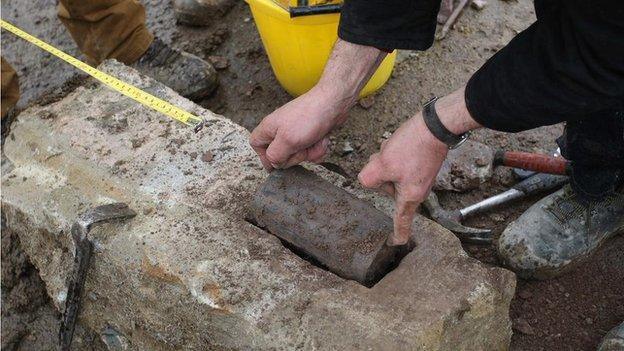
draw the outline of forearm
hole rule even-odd
[[[471,115],[485,127],[506,132],[516,132],[566,121],[582,121],[595,116],[606,110],[620,110],[624,108],[624,46],[622,40],[624,33],[622,18],[624,7],[620,1],[592,1],[571,0],[554,3],[544,2],[538,12],[538,21],[516,36],[510,43],[491,58],[473,75],[467,85],[465,98]]]
[[[314,88],[315,91],[335,101],[342,115],[344,113],[356,103],[360,92],[369,80],[388,53],[373,47],[354,44],[338,39],[335,44],[332,52],[323,72],[322,76],[317,84]]]
[[[436,111],[443,125],[450,131],[455,134],[459,135],[471,130],[472,130],[482,127],[471,115],[467,107],[466,102],[464,97],[465,93],[465,85],[459,89],[448,95],[439,99],[435,104]]]

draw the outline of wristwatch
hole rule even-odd
[[[450,131],[443,125],[438,116],[435,109],[435,104],[438,98],[434,97],[423,106],[423,119],[430,132],[439,140],[448,146],[449,149],[455,149],[468,140],[471,131],[469,131],[460,135],[455,134]]]

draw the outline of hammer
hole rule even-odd
[[[515,185],[510,189],[502,193],[498,194],[474,204],[458,210],[446,210],[441,207],[437,198],[434,192],[430,192],[429,196],[423,203],[433,220],[456,234],[462,242],[478,244],[488,244],[492,241],[490,229],[473,228],[465,226],[460,223],[463,219],[474,214],[481,213],[511,201],[558,188],[568,181],[568,177],[560,175],[538,173],[523,180]]]
[[[496,166],[500,165],[540,173],[556,174],[561,175],[569,174],[569,170],[571,165],[569,161],[559,156],[559,151],[556,152],[554,156],[525,152],[496,150],[494,154],[493,165]]]

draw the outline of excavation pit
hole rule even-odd
[[[18,236],[24,250],[39,271],[47,292],[59,312],[64,308],[74,246],[69,231],[78,214],[99,205],[123,201],[138,214],[132,220],[101,225],[90,233],[98,242],[85,283],[82,309],[78,319],[80,326],[106,337],[105,332],[113,328],[132,350],[219,349],[246,350],[290,349],[353,350],[368,348],[375,350],[502,350],[508,346],[511,334],[508,311],[515,284],[514,274],[500,268],[488,267],[466,255],[455,235],[419,215],[415,220],[412,237],[418,245],[370,289],[319,268],[290,252],[277,238],[243,220],[257,189],[264,183],[268,176],[248,143],[249,131],[196,105],[163,86],[116,62],[106,62],[99,68],[206,119],[207,125],[199,134],[96,83],[80,87],[66,97],[47,106],[34,106],[19,114],[5,143],[4,154],[13,167],[2,175],[2,210],[8,228]],[[311,172],[390,216],[392,201],[354,187],[343,188],[344,178],[324,170],[310,167]],[[344,216],[328,205],[318,209],[317,225],[323,225],[321,213],[330,218]],[[213,157],[201,159],[207,151]]]

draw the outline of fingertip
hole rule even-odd
[[[366,172],[366,168],[363,168],[358,175],[358,180],[361,185],[365,188],[371,188],[372,186],[371,187],[372,182],[369,180],[369,176],[367,170]]]
[[[277,150],[275,144],[274,146],[275,142],[271,143],[265,151],[265,156],[269,163],[275,168],[280,168],[276,166],[279,166],[288,156],[289,155],[284,155]]]
[[[394,231],[387,241],[389,246],[403,245],[407,243],[409,239],[411,231],[411,223],[407,224],[399,220],[395,217],[394,226]]]
[[[387,246],[399,246],[407,244],[410,237],[402,234],[397,235],[397,234],[393,232],[387,239],[386,242]]]

